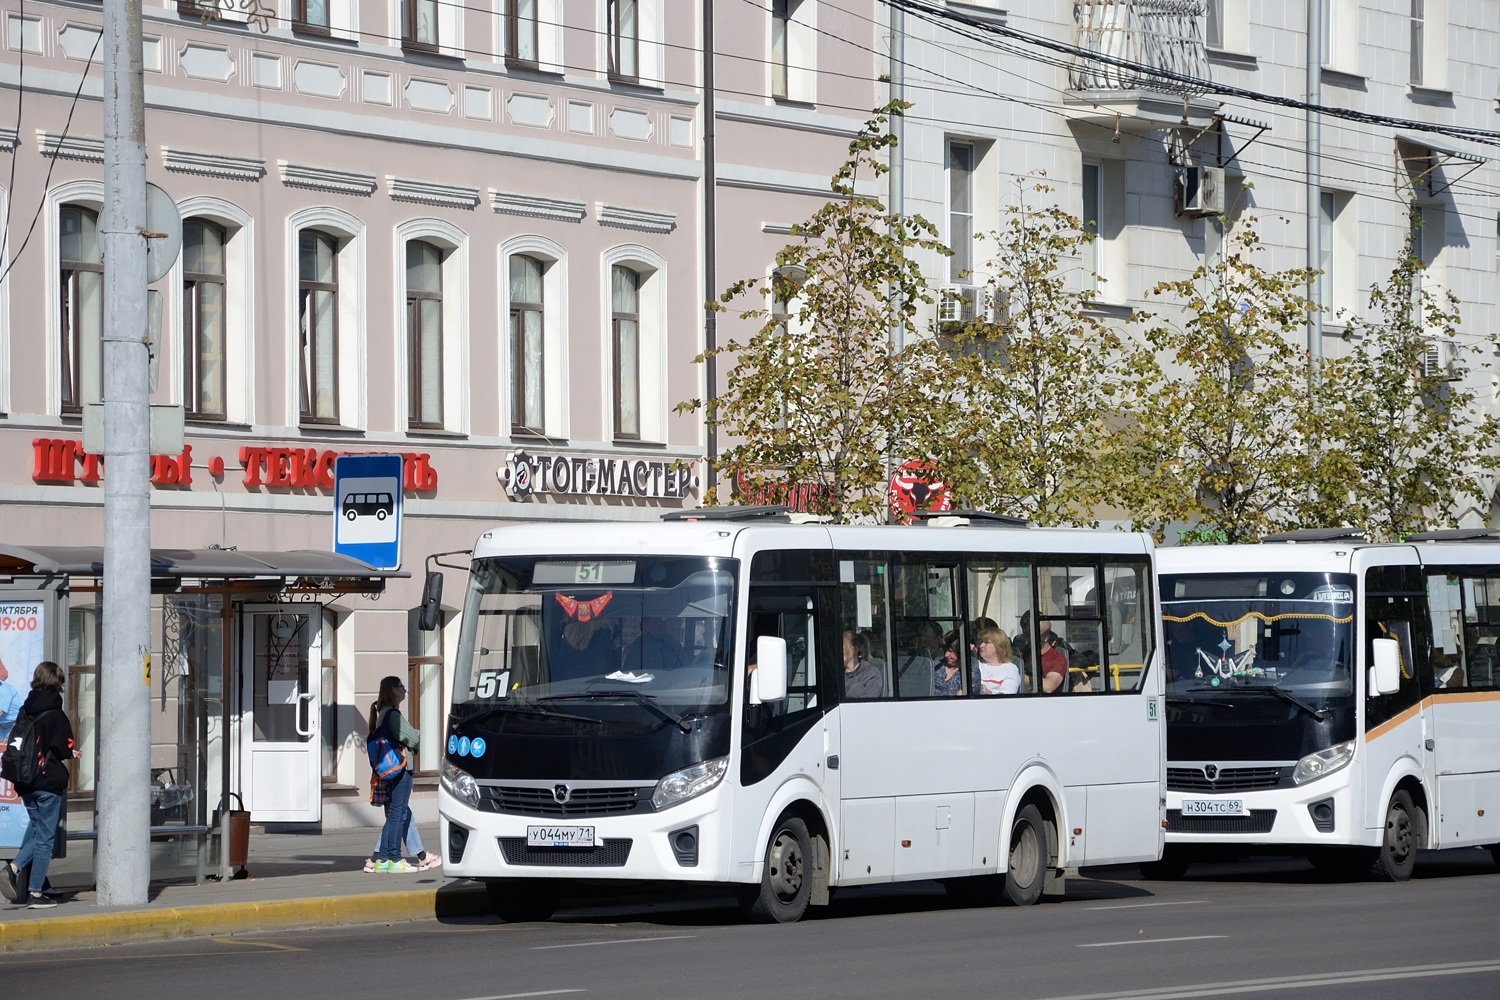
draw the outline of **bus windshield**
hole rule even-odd
[[[471,564],[469,588],[455,665],[453,702],[456,716],[513,712],[569,718],[628,715],[645,725],[659,725],[699,714],[729,711],[728,634],[736,561],[697,557],[584,557],[566,556],[478,558]]]
[[[1316,715],[1329,706],[1347,704],[1353,699],[1354,577],[1342,574],[1316,573],[1271,573],[1259,574],[1162,575],[1161,584],[1169,701],[1216,702],[1255,692],[1277,697]]]

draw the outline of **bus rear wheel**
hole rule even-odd
[[[1415,809],[1409,794],[1403,790],[1398,790],[1393,795],[1388,806],[1382,843],[1370,866],[1370,875],[1377,880],[1399,882],[1408,880],[1414,869],[1420,836],[1417,826],[1417,817],[1421,814]]]
[[[559,902],[556,890],[538,883],[521,880],[486,880],[486,888],[492,910],[501,921],[509,923],[546,921],[552,916]]]
[[[1002,904],[1018,906],[1031,905],[1040,899],[1045,883],[1050,856],[1048,830],[1036,805],[1026,805],[1017,814],[1012,826],[1007,871],[1001,897]]]
[[[805,822],[797,816],[788,816],[779,820],[768,842],[760,887],[747,889],[741,900],[742,908],[747,919],[757,922],[789,923],[801,919],[809,904],[812,882],[812,853],[810,837]]]

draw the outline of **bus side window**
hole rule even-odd
[[[1111,690],[1132,691],[1140,688],[1152,632],[1143,625],[1148,619],[1143,615],[1142,599],[1148,597],[1143,566],[1105,563],[1104,572],[1106,594],[1105,611],[1106,644]]]
[[[844,664],[846,694],[855,699],[887,698],[894,693],[889,640],[889,571],[884,559],[841,557],[838,562],[841,631],[851,637],[848,644],[851,651]],[[873,672],[879,676],[879,685],[869,676]]]

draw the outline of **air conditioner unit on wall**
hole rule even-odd
[[[1187,166],[1178,169],[1175,180],[1176,195],[1175,206],[1178,215],[1190,217],[1220,215],[1225,211],[1225,170],[1221,167]]]
[[[937,319],[940,324],[962,324],[972,322],[979,313],[984,290],[974,285],[943,285],[939,290],[937,305]]]
[[[1435,378],[1445,381],[1455,381],[1460,378],[1457,371],[1458,351],[1456,343],[1451,338],[1437,337],[1428,337],[1422,363],[1422,377],[1427,378]]]

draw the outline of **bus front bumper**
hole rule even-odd
[[[1296,845],[1319,846],[1351,845],[1362,842],[1366,836],[1349,779],[1352,768],[1300,786],[1243,792],[1189,792],[1168,790],[1166,840],[1168,845]]]

